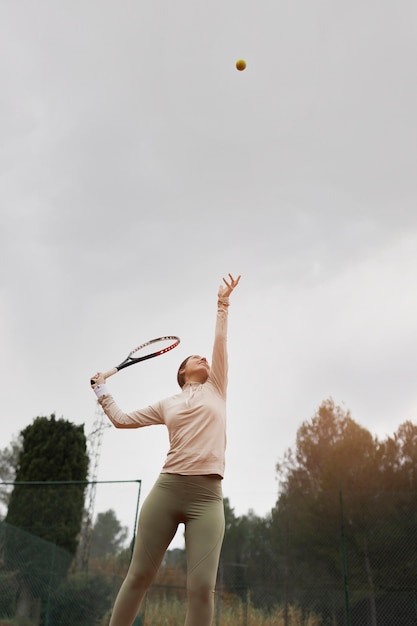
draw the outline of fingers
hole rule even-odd
[[[100,384],[104,384],[105,380],[103,374],[100,372],[95,373],[90,379],[90,383],[93,387],[96,385]]]
[[[235,280],[233,277],[230,273],[228,275],[230,280],[230,284],[224,277],[223,279],[224,283],[229,287],[233,286],[234,287],[237,285],[241,277],[240,274]]]
[[[223,277],[223,281],[226,287],[225,287],[219,289],[223,289],[223,294],[221,295],[228,297],[234,289],[238,284],[240,280],[241,276],[240,275],[235,279],[229,272],[228,277],[229,275],[229,280]]]
[[[235,280],[233,277],[230,273],[228,274],[230,281],[229,283],[224,277],[223,280],[223,281],[230,291],[231,291],[237,286],[239,282],[241,277],[240,274]]]

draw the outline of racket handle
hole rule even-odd
[[[117,373],[119,371],[117,367],[115,367],[110,370],[104,373],[103,375],[105,380],[110,377]],[[97,382],[93,379],[91,379],[90,382],[91,385],[93,385]]]
[[[110,370],[104,373],[103,375],[105,379],[106,379],[112,376],[118,372],[119,371],[117,367],[115,367]]]

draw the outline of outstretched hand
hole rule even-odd
[[[229,275],[229,280],[223,278],[224,285],[220,285],[218,293],[218,297],[229,297],[232,292],[239,282],[241,277],[240,274],[235,280],[233,277],[229,272],[228,277]]]

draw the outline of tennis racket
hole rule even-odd
[[[132,365],[158,356],[170,351],[180,344],[180,338],[176,336],[165,336],[163,337],[155,338],[140,345],[133,349],[122,363],[108,371],[104,373],[104,378],[106,379],[112,376],[122,369],[123,369]],[[92,378],[89,382],[93,385],[96,381]]]

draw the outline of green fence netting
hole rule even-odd
[[[304,544],[300,540],[303,520],[296,514],[288,520],[283,552],[265,559],[262,577],[251,561],[238,563],[221,562],[217,587],[214,625],[223,626],[415,626],[417,621],[417,499],[414,494],[360,493],[328,494],[337,504],[331,525],[323,516],[322,532],[317,524],[314,535],[308,535]],[[19,626],[104,626],[108,623],[109,611],[129,565],[130,549],[118,558],[89,560],[88,567],[80,571],[75,558],[55,545],[18,528],[9,526],[3,522],[0,526],[0,626],[12,624]],[[186,578],[185,561],[180,554],[177,562],[167,561],[149,592],[135,625],[154,626],[183,626],[186,607]],[[236,576],[237,564],[241,568]]]

